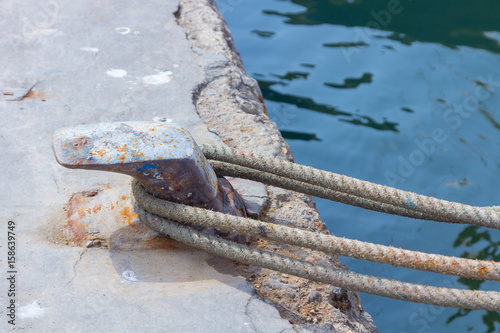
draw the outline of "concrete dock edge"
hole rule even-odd
[[[222,141],[228,146],[245,151],[260,153],[293,161],[293,155],[274,122],[269,119],[264,101],[257,82],[246,74],[243,63],[235,46],[231,33],[213,0],[185,0],[180,2],[179,7],[175,14],[179,25],[185,29],[187,38],[195,48],[220,55],[223,59],[214,63],[207,70],[207,78],[192,95],[198,113],[212,131],[217,132]],[[240,266],[238,271],[252,283],[260,297],[268,300],[277,307],[281,315],[292,323],[298,332],[377,332],[376,328],[370,315],[363,310],[359,296],[355,293],[331,286],[327,286],[268,270],[252,267]],[[268,186],[270,205],[261,219],[275,223],[287,225],[318,232],[328,233],[326,226],[321,220],[312,197]],[[312,251],[264,242],[259,242],[258,247],[312,261],[322,263],[343,269],[348,268],[340,262],[338,257],[329,256]]]

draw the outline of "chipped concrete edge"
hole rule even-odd
[[[281,135],[275,123],[270,119],[259,87],[256,81],[246,74],[243,64],[224,19],[213,0],[182,0],[174,14],[178,24],[186,31],[186,37],[194,48],[219,55],[222,60],[214,62],[205,68],[207,79],[193,91],[193,101],[198,113],[211,131],[215,132],[226,145],[240,150],[269,155],[293,161],[293,156],[288,145]],[[338,287],[328,286],[261,268],[239,264],[239,271],[254,287],[258,296],[269,301],[276,306],[282,317],[290,321],[298,332],[377,332],[371,316],[363,310],[358,294]],[[320,218],[312,198],[304,195],[268,186],[269,206],[261,218],[270,222],[306,229],[317,232],[328,233],[327,228]],[[310,250],[293,248],[285,245],[259,241],[256,246],[260,248],[342,269],[347,269],[336,256],[330,256]]]

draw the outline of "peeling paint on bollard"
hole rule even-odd
[[[217,195],[217,177],[191,136],[183,127],[171,123],[149,122],[119,122],[84,125],[64,128],[56,132],[53,137],[53,149],[57,160],[61,165],[70,168],[110,171],[129,175],[139,180],[151,193],[160,198],[190,204],[203,204],[214,200]]]
[[[214,210],[237,216],[247,216],[243,201],[227,180],[217,176],[190,134],[182,127],[176,124],[160,122],[118,122],[86,125],[62,128],[53,135],[53,148],[57,161],[65,167],[116,172],[130,175],[142,183],[149,192],[158,197],[167,200]],[[71,241],[80,246],[84,240],[93,239],[89,235],[89,224],[93,224],[93,219],[89,216],[112,211],[122,203],[129,200],[128,196],[121,195],[121,200],[114,202],[112,198],[95,202],[94,197],[98,196],[99,190],[75,194],[68,203],[66,220]],[[129,205],[113,212],[114,216],[125,221],[131,226],[135,225],[134,221],[138,216]],[[109,241],[104,238],[104,244]]]

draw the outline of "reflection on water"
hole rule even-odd
[[[491,113],[484,109],[479,109],[479,112],[484,115],[487,120],[497,129],[500,129],[500,122],[499,122],[495,119]]]
[[[370,73],[365,73],[359,78],[348,78],[344,79],[344,84],[324,83],[324,85],[332,88],[341,89],[351,89],[356,88],[362,84],[365,83],[371,83],[373,75]]]
[[[463,247],[470,248],[463,251],[461,257],[465,258],[500,262],[500,241],[495,241],[493,240],[489,231],[475,226],[468,226],[459,234],[453,245],[455,247]],[[488,328],[487,332],[495,332],[495,323],[500,323],[500,313],[492,311],[487,311],[482,317],[484,323]],[[484,281],[465,278],[459,278],[458,282],[473,290],[480,288]],[[460,309],[446,321],[450,323],[455,320],[466,316],[472,312],[472,310],[464,309]],[[475,244],[484,244],[480,250],[470,250]]]
[[[451,48],[459,46],[467,46],[475,48],[488,50],[500,54],[500,46],[497,39],[491,37],[486,33],[492,31],[500,31],[500,2],[496,0],[483,0],[479,2],[467,0],[421,0],[417,1],[407,0],[394,1],[382,0],[350,0],[346,1],[304,0],[291,0],[291,2],[305,7],[304,11],[297,13],[286,13],[268,10],[264,13],[287,17],[285,23],[296,25],[309,25],[330,24],[341,25],[349,27],[366,27],[395,32],[387,38],[399,41],[407,45],[416,41],[431,43],[438,43]]]
[[[271,74],[274,76],[283,80],[290,81],[297,79],[307,79],[309,75],[309,73],[303,72],[289,72],[284,75]]]
[[[294,105],[300,108],[334,116],[345,116],[340,121],[356,125],[369,127],[377,130],[399,132],[397,128],[398,123],[389,121],[385,119],[381,122],[376,121],[372,117],[364,115],[356,115],[349,112],[339,110],[331,105],[317,103],[311,98],[303,97],[279,92],[272,87],[275,85],[287,86],[287,84],[282,81],[266,81],[258,78],[258,82],[265,100]],[[281,78],[287,78],[289,81],[291,77],[295,78],[300,77],[295,73],[288,73],[283,76],[278,76]],[[353,79],[345,79],[349,81]]]
[[[265,31],[257,30],[253,30],[252,33],[254,33],[259,36],[264,38],[268,38],[272,37],[275,33],[271,31]]]
[[[500,314],[497,312],[491,311],[487,311],[482,317],[483,323],[486,325],[487,329],[486,333],[495,332],[495,323],[500,323]],[[459,309],[456,313],[447,320],[447,324],[452,322],[456,319],[466,316],[472,312],[472,310],[466,309]]]
[[[319,141],[323,141],[317,137],[316,134],[312,133],[308,133],[298,132],[294,131],[280,130],[281,134],[285,140],[295,140],[312,141],[310,140]]]
[[[349,42],[344,42],[342,43],[323,43],[323,46],[326,47],[330,47],[334,48],[341,47],[356,47],[362,46],[366,46],[370,45],[364,42],[355,42],[347,43]]]

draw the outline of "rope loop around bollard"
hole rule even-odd
[[[136,210],[142,221],[152,228],[177,240],[224,257],[356,291],[397,299],[440,306],[495,311],[500,310],[500,292],[490,291],[454,289],[408,283],[335,269],[288,257],[229,241],[213,235],[207,235],[184,224],[188,223],[313,249],[329,254],[339,255],[397,266],[482,280],[500,281],[500,263],[452,257],[407,250],[301,230],[161,200],[148,193],[135,179],[132,184]],[[368,209],[412,218],[453,223],[461,223],[500,229],[500,207],[477,207],[416,194],[376,184],[262,155],[244,153],[224,146],[201,145],[203,152],[218,175],[244,178]]]
[[[133,180],[132,185],[136,211],[142,221],[155,230],[179,241],[215,254],[245,263],[262,267],[355,291],[368,293],[391,298],[439,306],[494,311],[500,311],[500,292],[453,289],[415,284],[361,274],[332,268],[258,249],[226,240],[216,236],[206,234],[182,223],[184,222],[252,236],[282,241],[291,244],[343,255],[346,242],[362,242],[344,239],[344,243],[336,243],[337,237],[320,234],[229,215],[204,209],[179,204],[159,199],[148,193],[139,182]],[[452,266],[458,263],[463,265],[458,276],[473,274],[481,265],[489,263],[458,258],[451,258],[456,261],[447,263]],[[498,264],[492,262],[490,278],[498,281],[499,276]],[[384,251],[395,249],[378,245]],[[437,256],[417,252],[421,256]],[[445,258],[444,267],[448,257],[438,256]],[[365,259],[363,253],[359,259]],[[472,268],[477,262],[479,266]],[[402,251],[412,251],[396,249]]]

